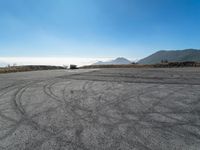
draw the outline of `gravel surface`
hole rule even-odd
[[[0,74],[0,150],[102,150],[199,150],[200,146],[200,68],[182,68],[160,69],[105,69],[77,70],[71,71],[67,70],[45,71],[37,71],[20,73]]]

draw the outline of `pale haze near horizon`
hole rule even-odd
[[[69,64],[75,64],[79,66],[85,65],[89,65],[97,61],[95,58],[71,58],[61,57],[63,58],[55,57],[0,57],[0,66],[2,67],[9,66],[7,65],[12,66],[29,65],[44,65],[61,66],[69,66]]]
[[[4,67],[10,65],[18,65],[16,66],[23,65],[44,65],[61,66],[69,66],[70,64],[74,64],[78,66],[90,65],[97,62],[98,61],[110,61],[114,59],[115,58],[82,58],[64,57],[0,57],[0,67]]]

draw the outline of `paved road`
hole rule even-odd
[[[42,71],[19,73],[4,74],[0,75],[0,150],[85,150],[182,150],[199,150],[200,146],[200,68],[182,68],[180,69],[111,69],[89,70],[82,70],[68,71],[64,70],[54,71]]]

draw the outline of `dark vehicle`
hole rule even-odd
[[[78,65],[74,65],[70,64],[70,69],[78,69],[77,66]]]

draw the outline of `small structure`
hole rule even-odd
[[[77,66],[77,65],[70,64],[70,69],[78,69]]]
[[[168,63],[168,60],[167,59],[163,60],[162,58],[161,63]]]

